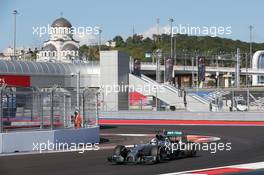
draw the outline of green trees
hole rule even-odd
[[[118,35],[119,36],[115,36],[113,39],[114,42],[116,42],[116,47],[124,47],[125,45],[125,43],[122,37]]]
[[[198,53],[202,54],[207,53],[213,54],[226,53],[231,53],[236,51],[236,48],[240,48],[241,52],[249,52],[249,43],[238,40],[234,40],[223,38],[218,37],[202,36],[190,36],[177,34],[176,39],[176,47],[177,53],[185,52],[192,53]],[[108,50],[115,49],[126,52],[133,57],[139,59],[143,61],[147,60],[144,57],[146,52],[152,52],[159,48],[166,52],[170,53],[170,35],[164,34],[158,36],[153,34],[153,38],[145,38],[141,35],[136,34],[133,36],[129,36],[126,40],[118,35],[113,38],[113,41],[116,42],[116,47],[113,48],[105,46],[101,46],[101,50]],[[80,46],[80,52],[85,55],[92,60],[99,59],[98,46]],[[264,43],[253,43],[253,51],[260,50],[264,49]]]

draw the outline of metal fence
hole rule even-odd
[[[0,132],[6,132],[15,130],[36,129],[52,129],[69,128],[74,127],[74,112],[77,110],[83,118],[82,123],[82,127],[88,127],[98,125],[98,117],[100,112],[116,111],[107,106],[111,105],[111,101],[105,102],[102,94],[100,94],[98,88],[90,88],[82,89],[77,93],[76,89],[67,89],[58,87],[38,89],[39,88],[29,88],[7,87],[3,84],[0,88]],[[186,104],[184,104],[184,96],[178,91],[178,98],[180,99],[176,105],[176,108],[170,108],[169,105],[152,96],[129,96],[128,100],[120,99],[117,104],[114,100],[112,103],[118,105],[127,104],[130,111],[164,111],[185,112],[192,111],[207,112],[211,111],[222,112],[235,112],[237,111],[264,112],[264,92],[263,88],[238,88],[234,89],[186,89],[187,93]],[[76,103],[78,99],[80,103]],[[116,107],[112,105],[115,109]]]
[[[4,85],[2,85],[0,91],[0,132],[7,132],[11,130],[40,129],[50,129],[69,128],[74,127],[74,112],[77,110],[83,118],[82,127],[87,127],[99,124],[98,123],[97,118],[98,114],[97,97],[97,89],[87,89],[83,90],[81,94],[79,94],[80,106],[78,107],[76,103],[76,93],[67,90],[56,86],[49,88],[40,89],[36,88],[29,88],[7,87]]]
[[[179,89],[177,94],[175,96],[178,100],[171,106],[153,96],[145,96],[141,94],[137,96],[129,95],[129,100],[119,100],[119,104],[114,101],[106,101],[108,102],[101,101],[101,111],[106,112],[116,111],[118,105],[122,103],[124,104],[128,104],[128,110],[133,111],[164,111],[187,112],[235,112],[239,111],[248,112],[264,112],[264,88],[228,88],[222,89],[186,89],[187,94],[184,96],[184,91]]]
[[[188,94],[192,94],[198,98],[196,99],[209,103],[211,109],[209,110],[214,111],[221,111],[225,112],[229,111],[230,112],[237,111],[264,112],[264,89],[262,88],[228,88],[230,89],[224,88],[226,89],[202,89],[190,90]]]
[[[99,106],[99,97],[98,88],[90,88],[82,90],[84,91],[80,95],[82,101],[79,103],[81,104],[80,109],[80,113],[82,114],[83,118],[83,125],[86,127],[93,125],[98,125]]]

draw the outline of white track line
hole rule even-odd
[[[40,151],[28,152],[24,152],[10,153],[6,153],[0,154],[0,157],[8,156],[12,156],[27,155],[44,154],[62,153],[71,152],[77,152],[77,153],[81,154],[83,153],[79,153],[83,151],[82,149],[78,149],[76,150],[58,150],[50,151],[46,151],[38,152]],[[116,145],[102,146],[99,145],[99,149],[97,150],[84,150],[84,154],[85,153],[91,151],[97,151],[104,150],[113,149],[117,146]],[[125,147],[130,148],[134,147],[134,145],[124,145]]]
[[[174,172],[170,173],[160,174],[161,175],[198,175],[196,174],[195,173],[195,172],[206,171],[219,169],[224,168],[230,168],[247,169],[252,170],[263,169],[264,167],[264,162],[255,162],[257,163],[252,163],[242,164],[226,166],[218,167],[203,169],[192,170],[179,172]]]
[[[121,136],[136,137],[142,137],[151,136],[155,136],[155,134],[118,134],[106,133],[102,133],[99,135],[104,136]]]

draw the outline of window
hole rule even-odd
[[[257,67],[260,69],[264,69],[264,54],[262,54],[259,56],[258,63]],[[258,76],[258,83],[263,84],[264,84],[264,76],[262,75],[260,76]]]

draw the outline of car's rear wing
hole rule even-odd
[[[165,131],[164,134],[165,135],[168,137],[178,137],[183,135],[183,132],[179,131]]]

